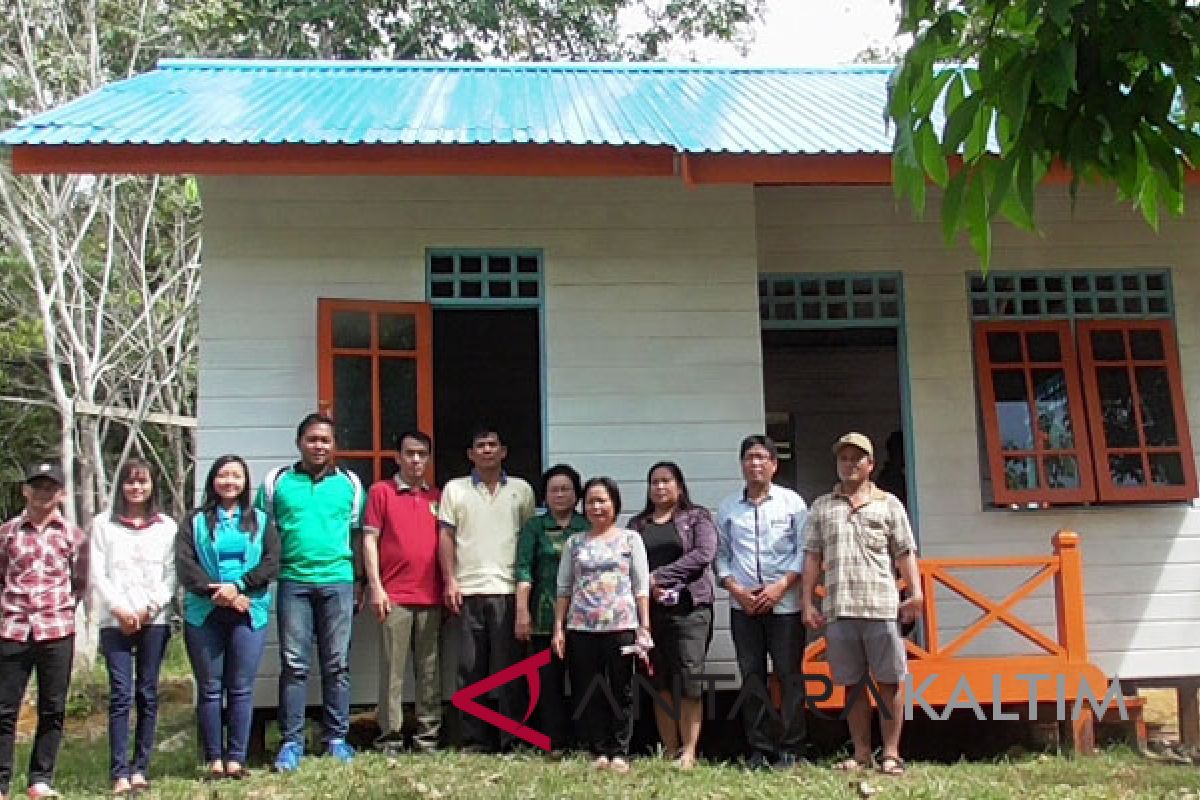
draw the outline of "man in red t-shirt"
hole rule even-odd
[[[381,625],[381,653],[380,696],[377,715],[382,734],[376,744],[383,749],[403,747],[402,685],[410,652],[414,655],[417,727],[413,745],[424,752],[438,747],[442,706],[439,656],[442,615],[442,581],[438,564],[438,513],[439,491],[424,479],[432,450],[432,439],[421,431],[407,431],[397,436],[395,441],[399,471],[392,479],[378,481],[369,489],[363,534],[363,553],[370,594],[370,605]]]

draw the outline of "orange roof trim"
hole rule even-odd
[[[13,146],[12,154],[13,171],[18,174],[168,174],[316,176],[323,175],[600,177],[682,177],[687,184],[890,185],[891,165],[890,154],[803,155],[677,154],[671,147],[627,146],[628,147],[522,144],[496,145],[237,145],[149,144],[145,145],[55,145]]]
[[[13,145],[12,168],[15,174],[154,174],[315,176],[328,175],[401,176],[576,177],[681,177],[687,185],[730,184],[813,186],[891,186],[891,153],[817,154],[742,154],[720,153],[679,154],[671,147],[640,145],[631,146],[528,144],[480,145],[412,145],[196,144],[89,145]],[[1060,165],[1054,166],[1043,182],[1062,186],[1070,181],[1070,173]],[[1200,184],[1200,170],[1186,173],[1187,184]]]
[[[522,144],[465,146],[461,145],[200,145],[178,144],[170,145],[57,145],[13,146],[12,155],[13,171],[18,174],[44,173],[246,175],[309,176],[332,175],[457,176],[650,177],[671,177],[675,175],[675,154],[672,148],[643,146],[621,147]]]

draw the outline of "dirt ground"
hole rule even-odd
[[[107,685],[89,682],[86,686],[72,689],[73,697],[81,692],[88,695],[90,710],[85,713],[72,713],[69,706],[68,714],[70,728],[73,736],[80,736],[92,741],[107,737]],[[172,678],[162,680],[160,684],[160,704],[177,703],[193,704],[193,688],[191,679]],[[36,691],[28,691],[19,717],[16,734],[18,743],[31,739],[36,727],[37,720]]]

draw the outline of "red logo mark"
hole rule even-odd
[[[461,711],[476,717],[499,729],[548,752],[552,749],[549,736],[524,725],[533,712],[540,694],[540,668],[549,664],[551,659],[551,651],[546,649],[480,681],[465,687],[454,693],[451,699],[452,705]],[[530,702],[524,717],[521,722],[510,719],[476,702],[476,698],[521,676],[525,676],[529,683]]]

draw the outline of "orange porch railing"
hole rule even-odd
[[[922,617],[923,644],[906,641],[913,687],[922,687],[921,696],[932,709],[943,709],[952,703],[962,708],[968,701],[963,685],[969,686],[971,695],[989,716],[993,707],[1027,707],[1033,693],[1035,703],[1056,703],[1062,698],[1069,713],[1083,690],[1100,700],[1108,689],[1108,680],[1099,668],[1089,662],[1080,539],[1075,532],[1060,531],[1052,537],[1053,555],[1042,557],[920,559],[922,593],[925,601]],[[993,599],[972,586],[957,573],[967,570],[981,571],[1029,569],[1034,573],[1001,599]],[[1057,629],[1052,637],[1016,613],[1018,604],[1052,582]],[[1009,655],[968,655],[965,650],[986,631],[1002,629],[1013,632],[1030,645],[1033,652]],[[970,604],[981,616],[966,627],[948,634],[940,622],[946,601],[939,600],[939,586],[948,591],[947,600]],[[1093,714],[1086,700],[1078,717],[1070,725],[1076,750],[1089,751],[1093,744]],[[824,636],[807,647],[804,660],[805,674],[829,676]],[[826,709],[842,709],[846,690],[836,686],[832,695],[816,705]],[[1040,681],[1030,679],[1031,674],[1050,676]]]

